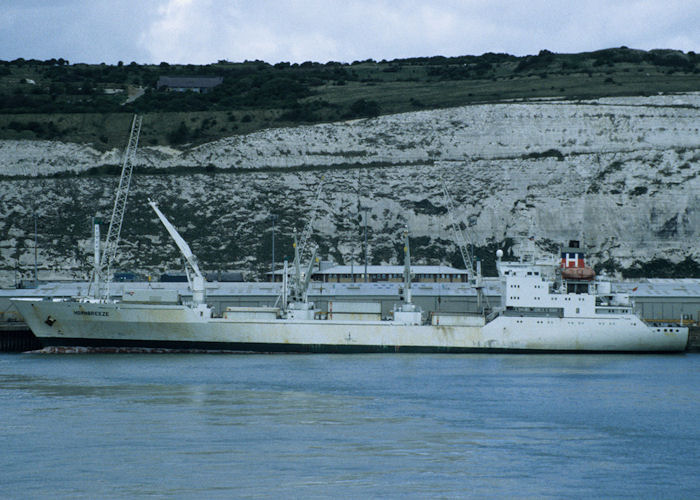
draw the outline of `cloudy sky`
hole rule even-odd
[[[505,52],[517,55],[533,54],[544,48],[556,52],[578,52],[624,45],[638,49],[669,48],[700,52],[700,0],[316,0],[0,0],[0,59],[11,60],[19,57],[40,59],[63,58],[72,62],[107,63],[125,62],[154,63],[162,62],[204,64],[222,59],[237,61],[260,59],[269,62],[337,61],[348,62],[370,58],[377,60],[416,56],[480,54],[486,52]]]

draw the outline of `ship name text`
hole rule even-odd
[[[78,315],[91,316],[103,316],[105,317],[110,315],[107,311],[93,311],[73,310],[74,314]]]

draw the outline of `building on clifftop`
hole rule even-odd
[[[223,77],[208,77],[203,76],[199,77],[176,77],[164,76],[159,78],[157,85],[157,89],[164,89],[170,91],[174,91],[181,92],[190,91],[198,93],[206,93],[223,82]]]

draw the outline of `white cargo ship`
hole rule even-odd
[[[139,290],[117,302],[101,297],[61,300],[13,299],[14,304],[43,346],[77,346],[107,348],[151,348],[219,350],[253,352],[319,352],[342,353],[385,352],[665,352],[686,350],[689,328],[674,324],[656,325],[647,324],[635,314],[628,294],[612,294],[610,282],[594,276],[577,255],[564,254],[562,262],[503,262],[499,250],[497,266],[503,289],[501,306],[492,312],[485,307],[480,314],[424,313],[411,301],[410,253],[406,234],[403,298],[389,318],[382,318],[378,306],[368,303],[363,305],[335,302],[322,311],[306,300],[310,272],[303,279],[296,260],[296,278],[288,288],[286,269],[280,307],[230,307],[217,316],[206,303],[206,285],[191,250],[155,204],[150,203],[188,261],[192,301],[184,304],[177,295],[170,297],[156,290]],[[478,275],[474,286],[480,291],[480,279]]]

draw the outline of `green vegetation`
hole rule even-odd
[[[630,193],[631,196],[639,196],[647,193],[648,189],[646,186],[636,186]]]
[[[549,158],[547,157],[555,158],[559,161],[564,161],[564,155],[558,150],[554,149],[550,149],[543,152],[535,152],[522,155],[522,159],[532,159]]]
[[[613,259],[609,259],[594,266],[595,273],[599,274],[603,271],[611,275],[619,271],[625,279],[652,278],[700,278],[700,263],[696,262],[692,257],[688,256],[683,260],[675,264],[666,258],[656,258],[647,262],[635,261],[629,268],[624,268],[620,263]]]
[[[282,173],[291,171],[289,167],[273,166],[264,166],[242,169],[235,166],[227,167],[218,167],[212,164],[204,166],[189,166],[151,167],[135,169],[133,176],[190,176],[198,174],[212,175],[217,174],[256,173]],[[80,171],[63,170],[50,174],[28,175],[3,175],[0,171],[0,181],[59,179],[76,179],[100,177],[113,177],[121,175],[122,165],[115,164],[93,167]],[[336,163],[331,166],[324,164],[306,164],[293,168],[294,172],[304,172],[338,170],[357,170],[390,168],[399,166],[404,167],[414,165],[433,165],[433,160],[417,160],[406,162],[395,163],[387,161],[351,162]],[[440,214],[446,211],[441,207],[434,207],[436,213]],[[420,212],[419,204],[416,204],[416,212]],[[422,213],[429,213],[427,210]]]
[[[659,278],[675,278],[679,277],[688,278],[700,278],[700,264],[690,257],[686,257],[682,262],[675,263],[663,258],[657,258],[647,262],[636,261],[633,265],[628,268],[620,270],[624,278],[640,278],[644,277]]]
[[[700,73],[700,55],[671,50],[642,51],[622,47],[578,54],[557,54],[544,50],[536,55],[522,57],[490,53],[477,56],[408,58],[377,62],[370,60],[348,63],[280,63],[273,65],[260,61],[237,63],[222,61],[207,65],[141,65],[136,63],[111,65],[71,64],[64,59],[0,61],[0,139],[51,139],[90,143],[104,149],[122,146],[130,115],[136,112],[146,114],[143,140],[146,145],[199,143],[230,135],[248,133],[262,128],[370,117],[384,114],[506,100],[549,98],[575,99],[627,95],[647,95],[662,92],[697,91]],[[157,89],[158,79],[163,76],[223,76],[223,83],[207,93],[165,91]]]

